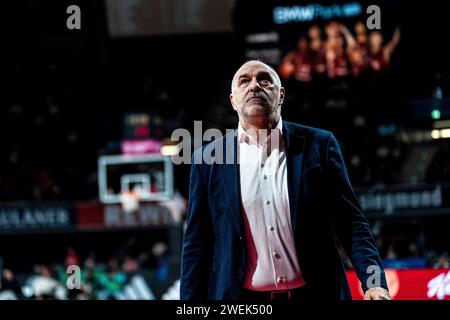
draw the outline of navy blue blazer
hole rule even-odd
[[[387,288],[385,276],[378,250],[356,196],[353,191],[338,142],[331,132],[319,129],[283,121],[283,137],[285,145],[288,177],[288,189],[291,219],[298,259],[302,274],[313,295],[320,299],[337,300],[351,298],[343,264],[336,245],[336,238],[338,238],[354,266],[364,291],[374,283],[374,270],[378,270],[380,286]],[[183,241],[180,294],[181,300],[232,300],[239,299],[247,264],[247,257],[240,192],[239,168],[237,162],[237,130],[208,144],[194,153],[190,176],[189,200],[187,224]],[[206,160],[199,164],[193,162],[203,156]],[[214,163],[222,158],[222,162]]]

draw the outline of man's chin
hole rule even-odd
[[[247,107],[247,115],[253,117],[261,116],[265,116],[269,115],[272,111],[273,110],[269,107],[271,106],[256,104],[255,104]]]

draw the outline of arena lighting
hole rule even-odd
[[[441,128],[440,133],[441,138],[450,138],[450,129],[442,129]]]
[[[450,128],[447,128],[443,129],[435,129],[431,131],[431,137],[434,139],[446,138],[450,138]]]
[[[177,145],[165,145],[161,147],[160,151],[161,155],[166,156],[170,156],[177,155],[180,151],[180,147]]]
[[[439,120],[441,116],[441,112],[439,110],[435,109],[431,112],[431,115],[432,119],[437,120],[438,118]]]
[[[440,131],[438,130],[432,130],[431,133],[431,137],[434,139],[439,139],[440,137]]]

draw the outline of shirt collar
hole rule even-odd
[[[250,144],[254,144],[257,145],[256,139],[246,133],[245,129],[243,127],[239,120],[238,125],[238,142],[241,143],[246,142]],[[281,138],[283,134],[283,131],[282,118],[280,115],[279,121],[278,121],[276,126],[273,130],[271,134],[272,136],[275,131],[278,131],[280,135]],[[264,142],[265,144],[269,138],[268,136]]]

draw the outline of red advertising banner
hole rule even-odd
[[[169,206],[169,203],[161,204],[163,203],[141,203],[137,212],[128,213],[124,211],[120,204],[105,205],[99,202],[82,202],[77,204],[77,229],[97,229],[120,228],[151,227],[159,227],[175,225],[180,225],[181,214],[174,208]]]
[[[391,296],[392,296],[393,300],[450,300],[450,269],[420,269],[402,270],[386,269],[386,275]],[[355,271],[348,271],[347,276],[352,294],[354,300],[359,300],[363,299],[363,291],[362,293],[360,282],[357,277]]]

